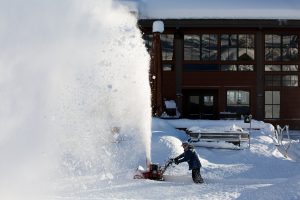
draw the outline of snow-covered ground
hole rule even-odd
[[[206,183],[200,185],[194,184],[191,178],[191,174],[186,163],[170,167],[165,173],[166,181],[157,181],[141,179],[131,179],[134,169],[121,172],[117,177],[110,179],[102,179],[96,176],[89,176],[71,177],[76,180],[73,185],[66,185],[63,180],[58,182],[57,196],[49,198],[60,199],[84,199],[88,200],[93,199],[223,199],[286,199],[290,200],[295,199],[300,199],[300,147],[299,140],[293,140],[288,152],[288,157],[284,157],[280,150],[274,144],[273,126],[262,122],[254,121],[252,127],[260,130],[251,130],[251,148],[239,150],[198,147],[196,149],[199,155],[202,164],[201,173]],[[158,163],[163,164],[169,157],[174,157],[182,152],[181,141],[187,139],[186,134],[182,131],[175,129],[176,126],[181,127],[193,125],[199,125],[204,128],[217,126],[224,127],[234,124],[246,129],[250,124],[245,124],[241,121],[237,121],[175,120],[163,120],[154,118],[152,125],[152,141],[151,150],[153,163]],[[117,143],[114,145],[121,145]]]

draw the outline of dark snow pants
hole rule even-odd
[[[198,184],[199,183],[203,183],[203,180],[200,173],[200,168],[196,168],[198,169],[192,169],[192,178],[195,184],[196,182]]]

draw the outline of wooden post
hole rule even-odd
[[[150,77],[150,84],[152,96],[151,97],[152,115],[155,116],[161,116],[163,109],[162,88],[162,55],[161,46],[160,35],[163,31],[163,23],[160,21],[155,21],[153,24],[153,38],[151,52],[151,56]]]

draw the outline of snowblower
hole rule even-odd
[[[154,180],[163,181],[164,179],[163,175],[169,166],[170,166],[174,163],[174,159],[170,158],[164,165],[165,166],[161,166],[158,164],[150,163],[148,166],[148,170],[145,170],[141,167],[138,168],[135,177],[134,175],[134,179],[149,179]]]

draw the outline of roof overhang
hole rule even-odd
[[[152,27],[153,22],[157,20],[163,21],[165,28],[177,28],[175,29],[184,28],[256,28],[260,29],[267,28],[300,28],[300,20],[277,19],[162,19],[141,19],[137,21],[139,25],[144,28]]]

